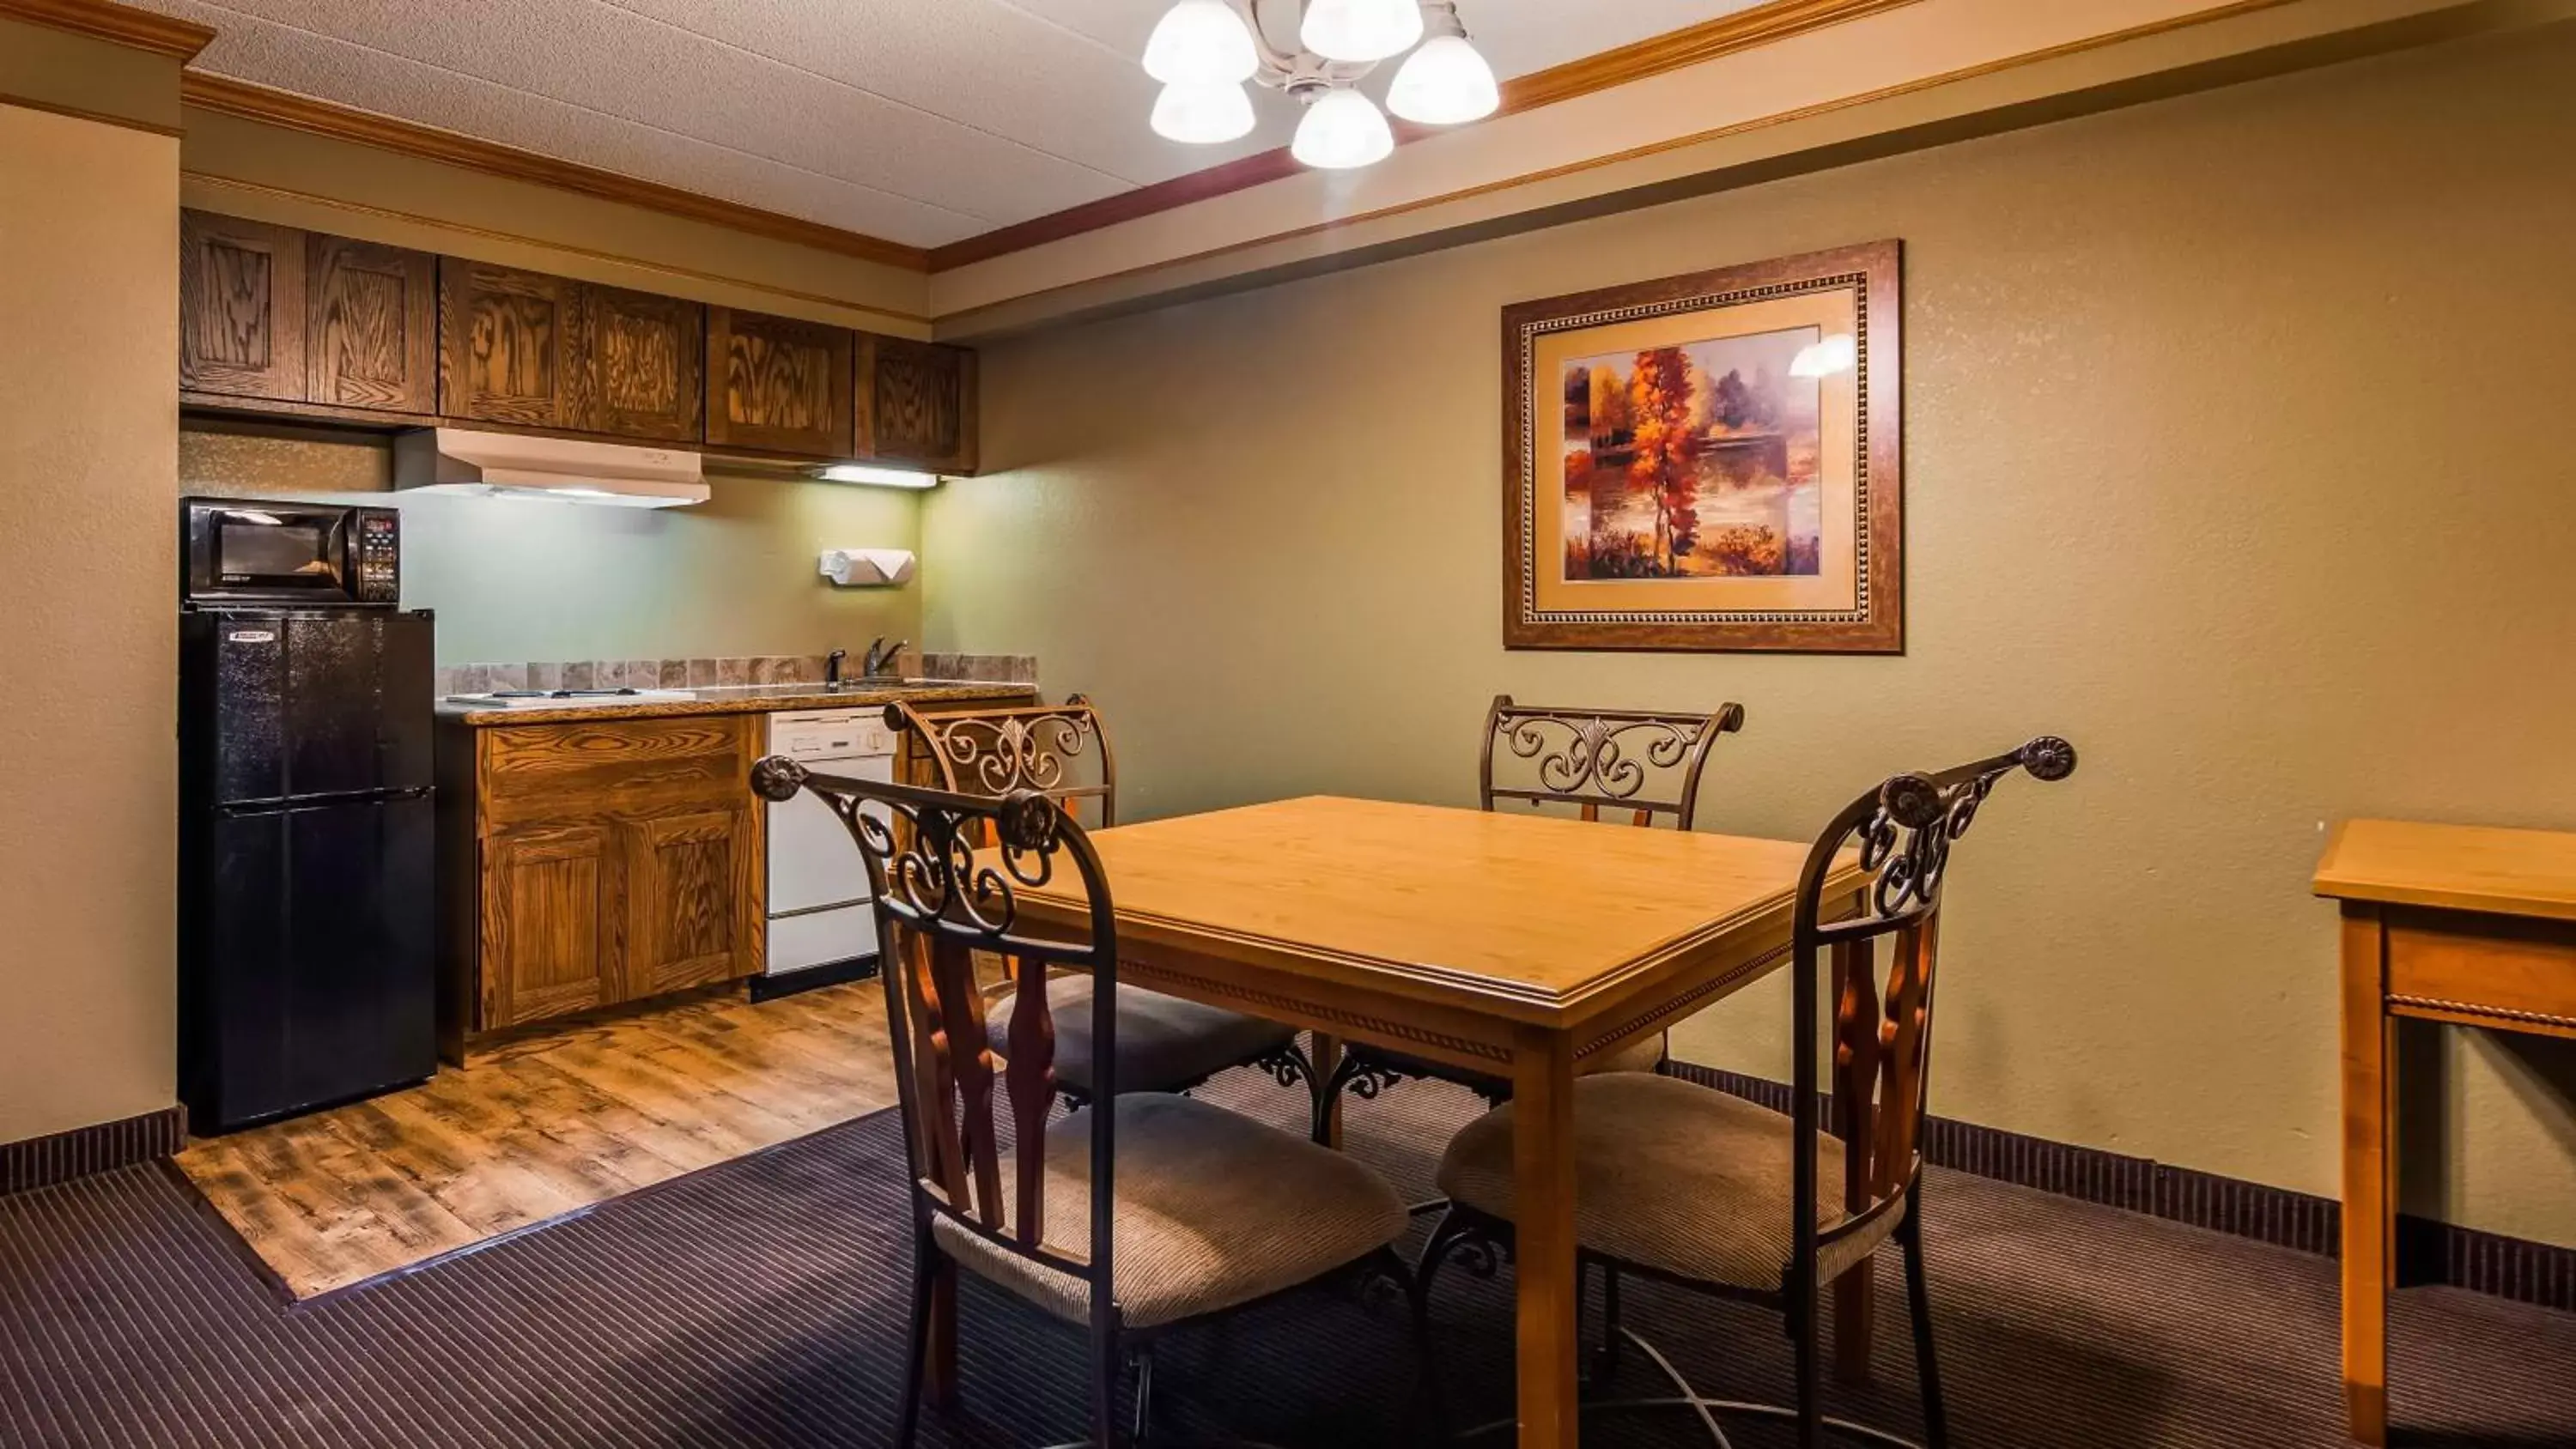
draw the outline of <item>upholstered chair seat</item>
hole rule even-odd
[[[1791,1119],[1735,1097],[1675,1078],[1639,1073],[1614,1073],[1581,1078],[1574,1086],[1576,1234],[1584,1250],[1692,1281],[1777,1292],[1793,1252],[1791,1211],[1794,1131]],[[1513,1212],[1513,1108],[1505,1104],[1455,1135],[1438,1169],[1438,1187],[1451,1200],[1489,1217],[1510,1222]],[[1817,1135],[1819,1228],[1843,1219],[1842,1143],[1828,1134]],[[1902,1214],[1890,1210],[1860,1233],[1826,1246],[1819,1262],[1827,1279],[1866,1256],[1892,1233]]]
[[[1293,1027],[1122,984],[1117,993],[1117,1081],[1120,1092],[1173,1092],[1193,1086],[1218,1072],[1289,1047],[1297,1035]],[[1093,982],[1087,975],[1058,976],[1047,986],[1055,1033],[1055,1071],[1058,1084],[1085,1099],[1096,1097],[1092,1034]],[[991,1007],[989,1032],[994,1042],[1008,1042],[1014,995],[1004,991]]]
[[[1189,1097],[1122,1092],[1116,1104],[1112,1283],[1127,1327],[1141,1330],[1238,1306],[1354,1264],[1398,1240],[1410,1225],[1406,1206],[1384,1179],[1349,1157]],[[996,1245],[941,1215],[932,1224],[940,1247],[961,1265],[1063,1319],[1081,1324],[1089,1314],[1089,1290],[1085,1280]],[[1043,1245],[1052,1252],[1087,1262],[1090,1242],[1089,1133],[1095,1107],[1059,1118],[1047,1130]],[[1015,1158],[1001,1160],[1001,1181],[1015,1181]]]

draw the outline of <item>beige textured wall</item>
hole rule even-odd
[[[175,444],[177,141],[165,136],[0,103],[0,434],[0,677],[12,682],[11,706],[0,713],[0,936],[0,1142],[156,1110],[174,1098],[173,990],[175,569],[171,482]]]
[[[920,589],[836,589],[818,576],[815,557],[827,547],[918,547],[919,497],[902,491],[771,477],[713,477],[711,502],[683,509],[651,511],[463,497],[390,495],[390,446],[368,438],[293,438],[192,428],[179,435],[180,491],[218,495],[397,503],[405,517],[405,606],[437,611],[437,654],[442,663],[825,652],[836,646],[861,651],[875,635],[919,640]]]
[[[987,475],[930,504],[928,626],[934,647],[1041,653],[1053,680],[1094,693],[1113,718],[1135,807],[1146,816],[1314,790],[1469,803],[1481,710],[1497,689],[1535,700],[1749,708],[1749,730],[1720,747],[1704,818],[1717,829],[1804,837],[1840,802],[1893,769],[1950,763],[2051,730],[2076,740],[2086,763],[2066,786],[2013,786],[1987,813],[1954,878],[1935,1110],[1972,1120],[2327,1194],[2336,1182],[2333,912],[2305,892],[2322,821],[2367,813],[2576,828],[2576,676],[2562,666],[2576,637],[2576,497],[2559,419],[2576,365],[2575,189],[2576,36],[2563,26],[2258,83],[1024,340],[985,353]],[[1505,653],[1498,643],[1498,308],[1517,300],[1889,235],[1906,240],[1910,653],[1901,659]],[[2416,1042],[2414,1207],[2501,1232],[2576,1244],[2576,1054],[2567,1044],[2461,1036]],[[1784,991],[1766,990],[1687,1025],[1686,1056],[1784,1074]]]

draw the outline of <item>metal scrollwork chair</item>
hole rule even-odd
[[[1077,819],[1086,808],[1095,812],[1095,829],[1115,825],[1117,774],[1104,724],[1096,708],[1077,693],[1060,705],[947,712],[924,712],[903,701],[887,706],[888,727],[915,733],[950,791],[989,797],[1030,789],[1055,800]],[[1303,1061],[1292,1026],[1132,987],[1120,995],[1119,1077],[1126,1091],[1182,1092],[1232,1067],[1260,1063],[1277,1075],[1294,1077]],[[1096,1097],[1093,1038],[1087,1023],[1091,978],[1064,975],[1048,987],[1053,1011],[1068,1019],[1068,1030],[1057,1044],[1060,1091],[1076,1104]],[[999,1008],[1004,1022],[1010,1017],[1012,996]]]
[[[1642,828],[1663,824],[1687,831],[1694,825],[1701,775],[1718,736],[1742,729],[1743,706],[1728,702],[1709,714],[1525,706],[1502,694],[1493,701],[1486,723],[1479,774],[1481,808],[1491,813],[1502,803],[1570,807],[1585,821],[1600,821],[1605,809]],[[1461,1083],[1496,1105],[1510,1098],[1510,1082],[1374,1046],[1352,1045],[1316,1088],[1314,1133],[1323,1140],[1334,1101],[1343,1091],[1368,1100],[1399,1079],[1433,1077]],[[1665,1037],[1656,1032],[1584,1064],[1587,1072],[1657,1069],[1666,1055]],[[1511,757],[1534,762],[1532,768],[1509,781],[1497,780],[1497,744]]]
[[[1026,789],[994,798],[812,773],[782,756],[755,765],[753,789],[776,802],[810,790],[841,817],[862,852],[884,938],[911,938],[882,974],[911,1181],[915,1255],[908,1361],[898,1443],[914,1442],[935,1286],[953,1264],[1089,1332],[1088,1445],[1143,1443],[1151,1433],[1152,1345],[1160,1335],[1349,1269],[1411,1284],[1391,1246],[1410,1221],[1393,1188],[1354,1159],[1189,1097],[1119,1091],[1117,945],[1110,892],[1089,837],[1053,799]],[[1060,1025],[1044,984],[1053,965],[1086,970],[1098,987],[1083,998],[1103,1102],[1053,1120]],[[977,951],[1007,953],[1025,962],[1007,1025],[992,1020],[972,960]],[[1087,910],[1079,930],[1035,928],[1020,918],[1025,890],[1079,891]],[[1115,1422],[1119,1378],[1131,1362],[1138,1372],[1133,1422]]]
[[[1675,1385],[1677,1397],[1595,1403],[1598,1409],[1676,1408],[1695,1414],[1722,1447],[1727,1414],[1794,1422],[1803,1449],[1829,1431],[1867,1442],[1906,1446],[1899,1436],[1821,1413],[1817,1313],[1823,1286],[1866,1267],[1891,1237],[1902,1249],[1928,1445],[1948,1443],[1923,1264],[1921,1151],[1940,910],[1952,851],[1999,780],[2022,769],[2042,782],[2067,778],[2077,759],[2066,740],[2043,736],[2011,752],[1930,775],[1898,774],[1836,814],[1807,855],[1796,898],[1792,941],[1794,1070],[1790,1116],[1672,1077],[1623,1072],[1582,1078],[1574,1088],[1576,1231],[1583,1264],[1611,1269],[1605,1300],[1604,1366],[1623,1339],[1641,1349]],[[1617,1275],[1627,1271],[1770,1307],[1782,1313],[1795,1350],[1795,1406],[1727,1402],[1701,1397],[1662,1355],[1619,1323]],[[1510,1238],[1512,1211],[1511,1107],[1474,1121],[1451,1141],[1437,1175],[1453,1206],[1430,1238],[1417,1271],[1417,1312],[1427,1312],[1429,1286],[1443,1258],[1456,1251],[1481,1268]],[[1819,1123],[1818,984],[1830,957],[1834,991],[1832,1132]],[[1863,880],[1825,888],[1854,845]],[[1877,947],[1893,938],[1883,982]]]

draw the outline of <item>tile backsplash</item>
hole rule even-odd
[[[595,660],[462,664],[437,668],[435,687],[439,696],[522,689],[708,688],[821,682],[826,678],[827,657],[818,655],[740,656],[720,658]],[[1035,683],[1037,677],[1035,657],[944,653],[920,655],[908,650],[899,655],[894,673],[920,677],[995,682]],[[845,675],[855,679],[860,661],[855,654],[844,662]]]

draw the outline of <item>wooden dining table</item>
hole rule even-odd
[[[1755,982],[1787,959],[1795,889],[1808,844],[1693,832],[1617,829],[1569,818],[1314,796],[1110,828],[1092,834],[1114,900],[1121,982],[1293,1024],[1313,1031],[1319,1071],[1330,1072],[1343,1042],[1360,1041],[1511,1080],[1515,1099],[1517,1416],[1524,1449],[1557,1449],[1578,1444],[1578,1315],[1572,1086],[1585,1065]],[[1022,896],[1023,912],[1068,922],[1083,908],[1076,896],[1038,891]],[[1867,1313],[1836,1312],[1837,1334],[1867,1334]],[[1856,862],[1827,881],[1829,894],[1858,886]]]

